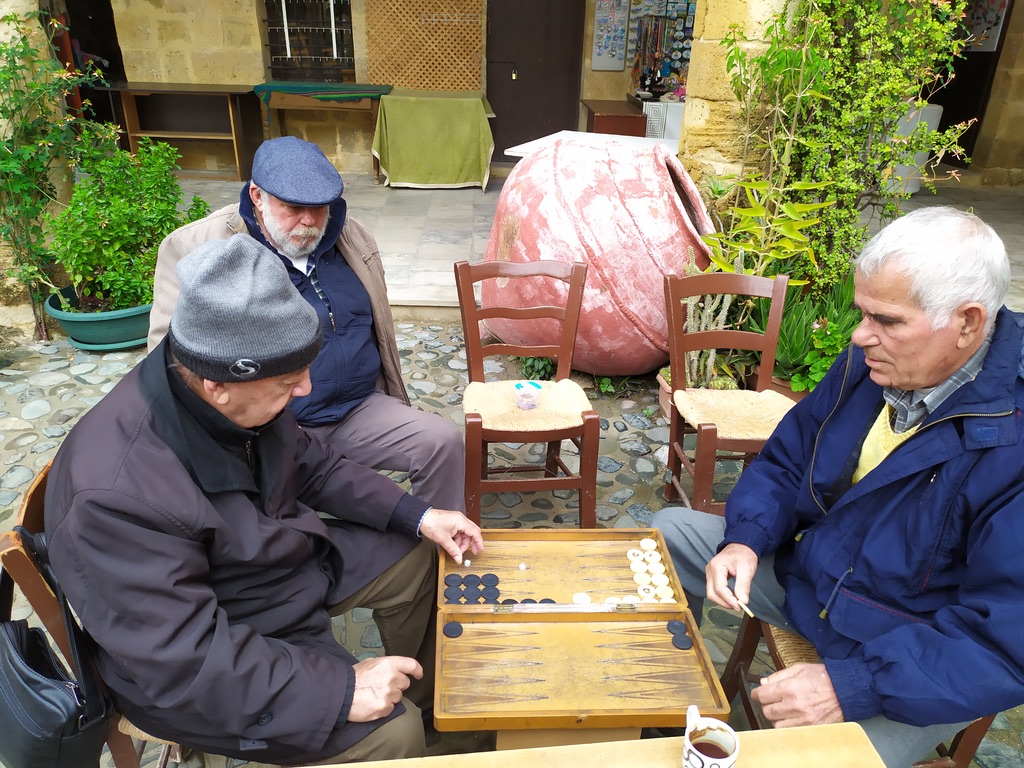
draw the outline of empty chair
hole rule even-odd
[[[774,364],[788,279],[785,275],[772,278],[730,273],[712,273],[687,276],[667,275],[665,281],[673,406],[671,410],[668,464],[670,474],[665,490],[666,500],[683,498],[695,509],[720,514],[724,512],[724,501],[715,501],[713,494],[716,464],[720,452],[725,452],[748,463],[761,449],[775,427],[793,404],[789,398],[767,389]],[[717,294],[771,298],[765,333],[741,330],[711,330],[692,332],[686,330],[686,298]],[[686,366],[687,354],[707,349],[760,352],[760,374],[757,390],[718,390],[691,388],[687,379]],[[696,448],[692,459],[684,452],[683,441],[688,434],[696,434]],[[683,468],[692,479],[693,491],[688,499],[680,481]]]
[[[472,265],[464,261],[455,264],[455,275],[463,322],[469,379],[464,395],[466,453],[466,504],[468,516],[479,524],[483,492],[577,490],[579,495],[579,525],[592,528],[596,526],[596,474],[600,433],[599,418],[581,387],[569,378],[587,268],[583,263],[568,264],[550,259],[526,263],[488,262]],[[564,284],[560,291],[548,292],[566,297],[557,305],[478,307],[473,286],[488,280],[531,280]],[[551,358],[558,362],[554,382],[486,381],[484,359],[496,355]],[[542,344],[510,344],[485,337],[480,321],[495,319],[550,324],[553,342]],[[493,443],[547,443],[544,464],[489,464],[489,445]],[[579,470],[573,473],[561,456],[562,440],[571,440],[578,450]],[[522,397],[534,396],[534,407],[523,408],[516,404],[517,392]]]

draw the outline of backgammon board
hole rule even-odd
[[[683,726],[687,706],[694,702],[705,715],[725,717],[730,710],[671,563],[661,533],[657,529],[563,530],[484,531],[485,550],[460,566],[445,555],[439,572],[437,678],[434,721],[439,730],[497,730],[500,734],[511,731],[562,732],[552,743],[602,739],[596,729],[618,731],[611,738],[635,738],[643,726]]]

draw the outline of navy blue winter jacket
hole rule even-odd
[[[322,425],[340,421],[374,392],[381,369],[381,357],[376,342],[370,296],[358,277],[335,246],[345,222],[347,205],[342,197],[330,207],[330,217],[326,231],[315,253],[311,256],[320,290],[319,294],[310,278],[295,268],[290,260],[278,254],[287,269],[293,284],[318,313],[324,333],[323,346],[310,368],[311,395],[294,399],[288,407],[302,425]],[[239,211],[251,235],[277,253],[257,225],[247,183],[241,191]]]
[[[787,414],[759,456],[743,474],[728,501],[726,542],[749,545],[759,556],[775,552],[777,577],[786,589],[785,612],[797,631],[814,643],[825,664],[847,721],[862,720],[878,714],[913,725],[962,722],[1024,704],[1024,369],[1022,351],[1024,316],[1003,308],[998,315],[992,343],[979,376],[953,393],[909,438],[853,487],[850,483],[863,439],[883,405],[882,388],[870,380],[862,351],[854,346],[841,355],[816,390]]]

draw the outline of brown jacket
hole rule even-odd
[[[83,625],[98,644],[97,665],[119,708],[145,731],[208,752],[263,762],[307,762],[339,754],[383,722],[346,723],[354,689],[353,658],[333,637],[329,609],[364,586],[416,546],[416,525],[427,506],[375,471],[345,459],[297,425],[289,411],[257,432],[234,426],[173,379],[168,370],[164,342],[77,423],[56,456],[45,496],[46,524],[53,567]],[[251,454],[259,469],[255,475],[245,458]]]
[[[393,318],[388,300],[385,278],[378,246],[367,228],[349,216],[337,241],[337,248],[369,294],[377,343],[380,354],[386,393],[410,404],[402,378]],[[246,226],[236,203],[222,208],[200,220],[179,228],[166,237],[160,246],[155,274],[153,309],[151,313],[148,346],[151,352],[166,334],[179,291],[176,269],[178,261],[202,243],[218,239],[228,239],[234,234],[247,232]]]

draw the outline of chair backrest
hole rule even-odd
[[[43,577],[34,557],[25,547],[18,532],[9,531],[0,538],[0,561],[15,583],[25,596],[41,622],[66,658],[71,658],[63,615],[53,592]],[[25,494],[15,525],[24,526],[31,534],[44,531],[44,499],[48,472],[50,468],[49,462],[34,480]]]
[[[64,616],[57,598],[45,579],[33,554],[26,549],[20,535],[13,530],[0,536],[0,563],[26,598],[49,635],[66,659],[72,658]],[[44,507],[44,498],[51,462],[44,467],[33,481],[25,495],[15,524],[24,527],[29,533],[41,533],[45,530]],[[107,736],[107,742],[116,768],[139,768],[139,758],[129,737],[117,729],[117,724],[121,718],[119,713],[115,712]]]
[[[571,264],[554,260],[540,260],[526,263],[491,261],[475,264],[462,261],[455,264],[455,274],[463,325],[470,382],[484,381],[484,359],[496,355],[510,355],[520,357],[546,357],[557,361],[556,379],[567,378],[570,374],[588,265],[579,261]],[[474,285],[490,279],[544,281],[564,284],[565,300],[561,305],[540,304],[478,307],[475,297]],[[558,339],[557,343],[510,343],[492,340],[481,326],[481,321],[496,319],[514,322],[531,321],[551,324],[555,330],[546,334],[549,338]],[[553,291],[545,290],[536,295],[549,296]]]
[[[674,390],[688,387],[685,362],[688,353],[709,349],[760,352],[760,369],[767,374],[758,376],[757,390],[761,391],[768,387],[774,366],[788,281],[788,275],[779,275],[773,278],[731,273],[718,272],[694,275],[665,275],[665,289],[672,384]],[[725,295],[770,298],[770,307],[764,333],[738,329],[686,331],[687,308],[686,298],[711,295]]]

